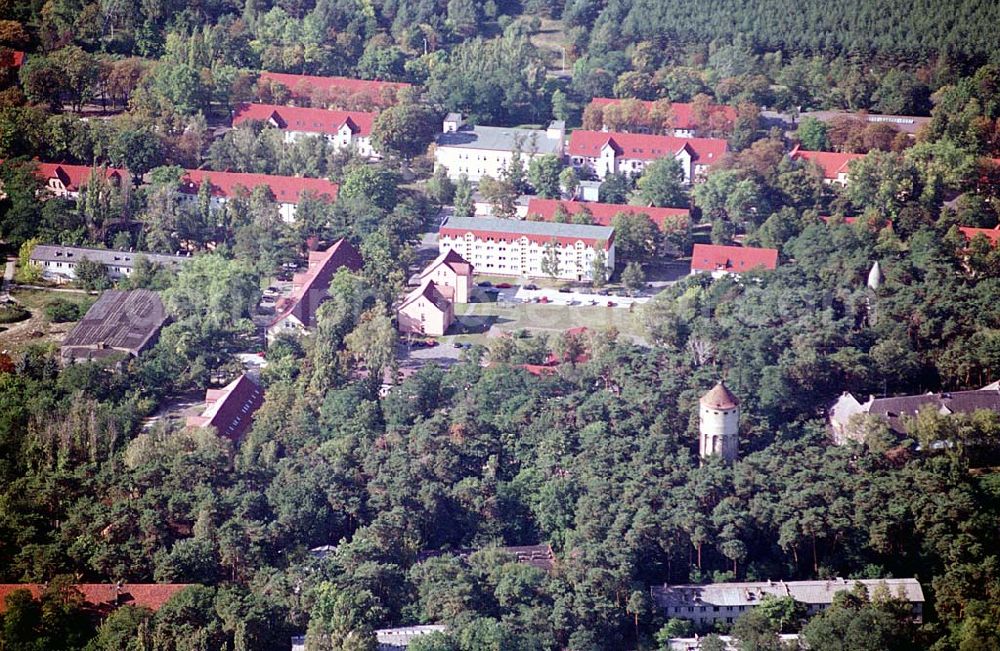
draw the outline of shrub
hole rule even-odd
[[[0,323],[15,323],[26,319],[31,315],[28,311],[17,305],[0,305]]]
[[[79,320],[82,315],[82,310],[80,306],[64,299],[54,299],[46,304],[44,308],[45,317],[51,322],[56,323],[70,322]]]

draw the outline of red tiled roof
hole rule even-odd
[[[263,404],[263,391],[254,381],[244,374],[221,389],[216,390],[210,389],[206,392],[206,410],[200,415],[187,418],[187,425],[194,427],[214,427],[218,434],[233,441],[238,441],[251,425],[253,413]]]
[[[260,73],[258,83],[263,82],[280,83],[289,89],[292,93],[293,97],[300,98],[308,97],[311,92],[320,91],[324,92],[341,91],[351,94],[369,93],[375,95],[380,94],[385,91],[394,91],[412,85],[407,83],[355,79],[333,76],[316,76],[269,72],[265,71]]]
[[[212,195],[220,197],[233,197],[240,187],[250,191],[259,186],[269,187],[278,203],[298,204],[304,192],[311,191],[318,197],[334,200],[338,193],[338,185],[325,179],[295,177],[248,173],[222,172],[203,170],[187,170],[182,180],[181,191],[188,194],[197,194],[201,183],[207,178],[212,183]]]
[[[970,241],[978,235],[982,235],[989,239],[990,243],[995,246],[1000,242],[1000,226],[999,226],[992,229],[968,227],[959,227],[959,229],[965,236]]]
[[[0,58],[0,67],[20,68],[23,65],[25,57],[25,52],[14,50],[6,50]]]
[[[673,128],[685,130],[692,130],[698,127],[694,118],[694,103],[672,102],[671,106],[674,117],[674,123]],[[707,109],[712,113],[721,112],[729,121],[735,121],[738,115],[734,108],[726,105],[710,104]],[[603,108],[607,106],[620,104],[627,100],[607,98],[594,98],[590,104]],[[643,100],[637,100],[649,111],[656,102]]]
[[[710,390],[700,398],[700,404],[713,409],[729,410],[739,406],[739,401],[726,386],[724,382],[720,381]]]
[[[669,220],[681,218],[686,222],[690,215],[690,210],[685,208],[667,208],[649,207],[620,204],[594,203],[549,199],[531,198],[527,207],[527,215],[538,215],[546,221],[553,221],[559,205],[563,205],[570,216],[588,209],[595,225],[611,226],[614,217],[618,214],[623,212],[631,215],[646,214],[663,231],[665,223]]]
[[[704,138],[683,138],[670,136],[579,130],[574,130],[569,138],[568,155],[592,158],[599,157],[602,149],[608,144],[615,148],[618,156],[626,159],[643,160],[653,160],[674,156],[683,149],[687,148],[696,162],[703,165],[710,165],[721,159],[727,152],[727,143],[724,139]]]
[[[284,301],[284,306],[270,325],[274,325],[288,316],[293,315],[308,328],[315,324],[315,313],[319,305],[326,297],[332,278],[341,267],[345,267],[351,271],[359,271],[364,263],[355,248],[345,239],[340,239],[323,252],[310,252],[307,272],[296,274],[293,279],[294,294]]]
[[[132,584],[124,583],[119,585],[115,584],[76,584],[72,587],[82,592],[86,608],[101,611],[108,611],[120,606],[129,605],[145,607],[155,611],[164,605],[172,596],[193,584]],[[36,600],[41,596],[45,588],[44,584],[0,584],[0,615],[6,610],[6,597],[17,590],[27,589]]]
[[[761,267],[771,270],[776,269],[778,254],[777,249],[695,244],[693,250],[691,266],[692,270],[701,271],[715,271],[720,270],[732,272],[742,272]]]
[[[824,179],[836,180],[839,174],[848,172],[850,162],[864,158],[863,154],[857,154],[834,152],[821,152],[802,150],[796,147],[790,154],[791,160],[802,160],[815,162],[822,168]]]
[[[36,175],[47,182],[49,179],[58,178],[68,191],[76,192],[86,185],[93,169],[102,169],[84,165],[78,165],[36,162]],[[123,178],[126,172],[124,169],[107,167],[106,172],[106,178]]]
[[[272,121],[280,128],[295,131],[314,133],[335,134],[347,123],[355,135],[370,136],[375,113],[367,112],[330,110],[319,108],[305,108],[264,104],[242,104],[236,109],[232,122],[233,127],[248,121]]]

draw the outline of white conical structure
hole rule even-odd
[[[739,401],[721,381],[700,399],[699,424],[699,452],[702,459],[714,456],[720,456],[728,462],[734,461],[738,455],[739,415]]]
[[[883,277],[880,267],[879,262],[875,261],[868,275],[867,286],[874,291],[880,287]]]

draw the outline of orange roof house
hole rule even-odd
[[[248,173],[222,172],[202,170],[186,170],[181,180],[180,192],[185,199],[192,202],[196,201],[202,183],[208,181],[211,185],[212,206],[218,207],[239,194],[241,189],[249,192],[258,187],[267,187],[279,206],[279,211],[284,221],[290,223],[294,221],[298,205],[307,193],[311,193],[314,197],[330,202],[335,201],[340,187],[335,183],[321,179]]]
[[[985,228],[963,227],[958,228],[970,243],[976,236],[982,235],[987,238],[992,246],[997,246],[998,242],[1000,242],[1000,226],[991,229]]]
[[[536,215],[546,221],[553,221],[561,205],[570,216],[584,212],[588,212],[594,224],[601,226],[611,226],[614,218],[620,213],[634,215],[645,214],[663,231],[671,231],[678,227],[686,227],[690,217],[690,210],[686,208],[666,208],[590,202],[566,201],[552,199],[530,198],[526,212],[528,216]]]
[[[848,184],[850,163],[866,156],[859,154],[832,152],[822,152],[801,150],[797,145],[789,155],[792,160],[797,160],[816,163],[822,170],[824,182],[829,183],[837,183],[844,185]]]
[[[692,255],[691,268],[691,273],[710,273],[715,277],[733,273],[737,274],[755,269],[762,269],[773,270],[777,267],[778,253],[777,249],[699,244],[695,244]]]
[[[699,123],[695,116],[695,103],[671,102],[670,106],[673,117],[672,124],[669,130],[670,135],[685,137],[693,136],[697,129],[709,126]],[[636,102],[645,109],[647,113],[651,110],[656,102],[643,100],[631,100],[607,98],[593,98],[589,105],[603,111],[611,106],[618,106],[627,101]],[[722,120],[730,125],[735,122],[737,115],[736,109],[727,105],[709,104],[707,110],[710,117],[720,116]],[[642,127],[650,130],[651,125],[648,120]]]
[[[86,186],[95,170],[99,174],[103,173],[106,179],[118,182],[128,177],[126,170],[112,167],[93,167],[85,165],[80,165],[36,162],[35,175],[45,182],[47,190],[55,196],[64,198],[75,199],[79,197],[80,193]]]
[[[271,98],[270,85],[279,84],[289,90],[292,98],[297,101],[308,101],[317,106],[344,108],[355,108],[364,106],[372,108],[382,108],[395,104],[398,90],[412,86],[406,83],[355,79],[336,76],[319,76],[269,72],[264,71],[258,78],[258,92],[262,98]]]
[[[148,608],[154,611],[158,610],[174,595],[193,584],[143,584],[114,583],[110,584],[76,584],[72,586],[83,595],[85,609],[104,615],[121,606],[128,605]],[[6,610],[6,599],[12,593],[18,590],[27,590],[34,599],[39,599],[46,589],[45,584],[0,584],[0,615]]]
[[[681,162],[684,172],[684,181],[691,183],[724,157],[728,150],[728,144],[724,139],[704,138],[687,138],[668,136],[596,131],[576,130],[571,134],[567,150],[573,167],[597,174],[598,179],[612,173],[641,174],[647,164],[653,161],[665,158],[674,158]]]

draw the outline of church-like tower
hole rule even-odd
[[[739,413],[739,401],[721,380],[700,399],[699,425],[700,437],[699,453],[703,460],[711,456],[720,456],[727,462],[733,462],[738,455]]]

